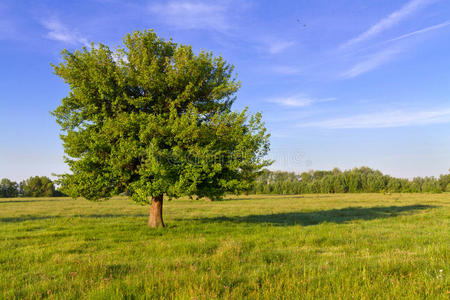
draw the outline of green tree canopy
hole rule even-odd
[[[149,221],[149,226],[162,226],[162,203],[164,195],[175,198],[183,195],[214,198],[220,197],[225,193],[249,189],[256,173],[271,162],[264,158],[269,150],[269,137],[259,114],[251,115],[246,111],[234,112],[231,108],[240,85],[233,75],[233,66],[225,62],[222,57],[214,57],[212,53],[203,51],[195,55],[192,48],[159,38],[153,31],[137,31],[124,37],[124,47],[113,50],[101,44],[73,52],[62,51],[63,62],[53,66],[55,73],[70,85],[70,93],[53,113],[63,132],[61,136],[66,154],[66,161],[73,173],[61,176],[61,182],[64,192],[74,197],[81,196],[91,200],[104,199],[126,191],[137,203],[152,203]]]
[[[6,178],[2,178],[0,182],[0,197],[5,197],[3,198],[12,197],[17,197],[18,195],[18,185],[17,183]]]
[[[51,179],[45,176],[33,176],[22,182],[23,195],[29,197],[50,197],[54,195],[55,189],[54,185]]]
[[[362,167],[343,171],[336,168],[330,171],[320,170],[316,171],[312,170],[298,174],[292,172],[274,171],[263,169],[250,190],[248,192],[253,193],[293,194],[308,193],[368,193],[381,192],[385,193],[414,192],[429,192],[433,193],[446,192],[450,192],[450,174],[442,174],[439,178],[433,177],[417,177],[412,180],[392,177],[388,175],[384,175],[380,171],[371,169],[367,167]]]

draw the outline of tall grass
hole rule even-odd
[[[192,201],[184,199],[165,203],[164,214],[167,227],[163,229],[151,229],[146,227],[148,207],[138,206],[125,198],[115,198],[107,202],[97,203],[66,198],[26,198],[0,199],[0,298],[11,299],[26,298],[103,299],[142,298],[209,299],[213,298],[240,299],[311,299],[324,298],[339,299],[412,298],[449,299],[450,193],[439,194],[357,194],[231,197],[225,201],[215,202]]]

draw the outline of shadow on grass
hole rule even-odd
[[[328,198],[335,197],[335,194],[265,194],[261,195],[255,194],[249,194],[251,195],[229,196],[228,196],[222,199],[211,201],[213,202],[230,201],[234,201],[257,200],[267,200],[267,198],[272,199],[282,198],[283,199],[289,198],[290,199],[298,199],[303,198],[314,197],[315,199]]]
[[[149,216],[145,214],[92,214],[90,215],[77,215],[57,216],[59,215],[53,216],[49,216],[25,215],[14,217],[0,218],[0,223],[15,223],[28,221],[43,220],[59,219],[63,218],[67,219],[78,218],[89,218],[93,219],[114,218],[131,218]]]
[[[7,201],[0,200],[0,204],[15,203],[24,203],[41,202],[57,201],[59,200],[49,199],[44,199],[46,200],[41,199],[38,199],[34,200],[5,200]]]
[[[239,216],[230,216],[212,217],[188,219],[177,219],[177,221],[194,221],[202,223],[217,223],[221,222],[238,223],[252,223],[269,224],[277,226],[284,226],[301,225],[305,226],[321,224],[325,222],[334,223],[344,223],[357,220],[368,220],[388,218],[404,215],[412,214],[416,211],[438,207],[429,205],[410,205],[408,206],[387,206],[365,207],[349,207],[345,208],[310,212],[290,212],[274,214]],[[0,222],[7,223],[12,223],[28,221],[66,218],[64,219],[79,218],[90,218],[94,219],[117,218],[126,218],[147,217],[147,214],[91,214],[89,215],[47,216],[29,215],[25,215],[14,217],[0,218]]]
[[[227,216],[208,218],[195,218],[194,221],[205,223],[227,222],[232,223],[251,223],[270,224],[276,226],[288,226],[299,225],[306,226],[315,225],[327,222],[339,224],[357,220],[369,220],[389,218],[404,215],[412,214],[416,211],[437,207],[429,205],[408,205],[410,206],[362,207],[349,207],[345,208],[310,212],[292,212],[273,214],[258,215],[238,216],[227,217]],[[188,219],[182,219],[184,222]]]
[[[278,198],[304,198],[304,195],[287,195],[289,194],[281,195],[270,194],[264,195],[255,195],[254,194],[250,195],[232,196],[225,197],[222,199],[212,201],[212,202],[231,201],[235,201],[256,200],[267,200],[267,196],[269,198],[275,199]]]

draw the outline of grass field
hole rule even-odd
[[[64,198],[28,198],[0,199],[0,299],[28,298],[101,299],[127,298],[224,299],[313,299],[322,298],[341,299],[412,298],[449,299],[450,245],[450,194],[359,194],[231,197],[225,201],[211,202],[180,200],[165,202],[164,214],[167,227],[163,229],[146,228],[148,207],[137,205],[123,197],[100,203]]]

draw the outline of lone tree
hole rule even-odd
[[[230,110],[240,84],[233,75],[233,66],[226,63],[221,56],[215,57],[209,52],[194,54],[191,47],[164,40],[151,31],[137,31],[124,37],[124,47],[113,50],[101,44],[73,52],[62,50],[63,63],[53,66],[55,73],[70,85],[70,93],[52,113],[63,130],[61,135],[66,155],[65,159],[73,174],[60,175],[60,182],[65,193],[73,197],[81,196],[91,200],[101,200],[124,192],[140,204],[151,204],[148,225],[152,227],[164,227],[162,212],[164,194],[170,199],[185,196],[207,197],[215,200],[228,192],[237,192],[248,189],[258,171],[272,162],[264,158],[269,150],[269,137],[259,114],[251,115],[246,111],[236,112]]]

